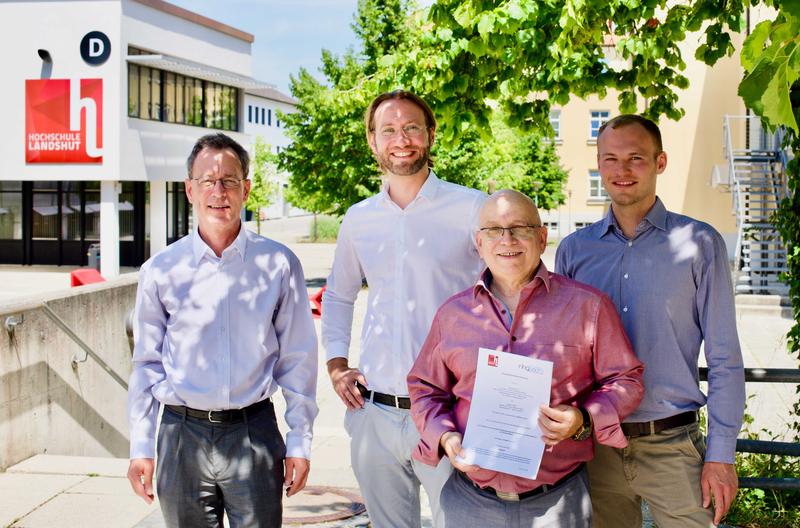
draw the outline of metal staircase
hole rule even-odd
[[[735,254],[735,290],[737,294],[787,295],[789,286],[779,281],[779,274],[786,270],[787,254],[778,232],[770,222],[771,216],[788,191],[784,171],[786,163],[786,153],[781,148],[780,134],[770,135],[761,127],[760,119],[754,116],[724,116],[724,135],[728,177],[727,181],[733,196],[733,206],[737,221],[737,238]]]

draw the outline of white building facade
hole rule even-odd
[[[243,124],[243,131],[255,141],[255,137],[260,137],[264,144],[270,148],[271,152],[278,153],[289,145],[290,141],[284,132],[285,126],[281,120],[281,116],[295,111],[296,101],[292,98],[273,88],[245,90],[245,105],[242,110]],[[271,204],[262,210],[262,215],[267,218],[279,218],[293,215],[308,214],[304,211],[292,206],[285,200],[285,190],[288,186],[289,173],[281,172],[276,175],[278,188]]]
[[[184,193],[185,161],[197,137],[216,131],[224,132],[249,148],[246,90],[265,91],[273,87],[251,78],[251,35],[160,0],[45,1],[0,3],[0,17],[11,30],[0,32],[0,42],[6,51],[4,83],[0,84],[0,106],[5,140],[0,145],[0,263],[86,265],[88,246],[99,242],[101,272],[106,278],[118,275],[120,266],[138,266],[149,256],[192,230],[191,212]],[[275,101],[272,109],[291,107],[285,102]],[[285,146],[285,141],[269,136],[274,146]]]

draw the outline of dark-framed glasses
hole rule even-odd
[[[230,190],[239,188],[243,180],[236,178],[227,178],[216,179],[212,178],[192,178],[192,180],[196,181],[201,188],[207,190],[213,189],[216,186],[217,182],[221,182],[224,189]]]
[[[416,124],[408,124],[401,128],[397,128],[389,126],[379,129],[379,134],[384,138],[390,138],[396,136],[401,130],[405,136],[409,138],[415,138],[424,134],[427,129],[426,127]]]
[[[520,240],[530,240],[536,236],[536,230],[542,227],[542,225],[516,225],[518,226],[500,227],[484,227],[479,229],[480,232],[490,240],[497,240],[502,238],[507,230],[511,237]]]

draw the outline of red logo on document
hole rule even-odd
[[[102,133],[102,79],[36,79],[26,81],[26,163],[103,163]]]
[[[499,366],[498,365],[499,360],[499,356],[490,354],[488,356],[488,366],[495,367]]]

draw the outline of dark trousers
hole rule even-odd
[[[278,428],[272,404],[245,417],[243,422],[232,424],[213,424],[180,414],[168,408],[164,410],[158,434],[157,453],[157,491],[165,524],[171,528],[222,527],[223,511],[227,516],[230,527],[280,528],[282,515],[282,488],[284,472],[285,445]]]
[[[442,490],[440,500],[445,513],[446,528],[483,528],[492,527],[515,528],[590,528],[592,515],[586,470],[584,469],[557,486],[541,494],[513,502],[503,500],[484,490],[479,490],[462,475],[457,472],[452,474]]]

